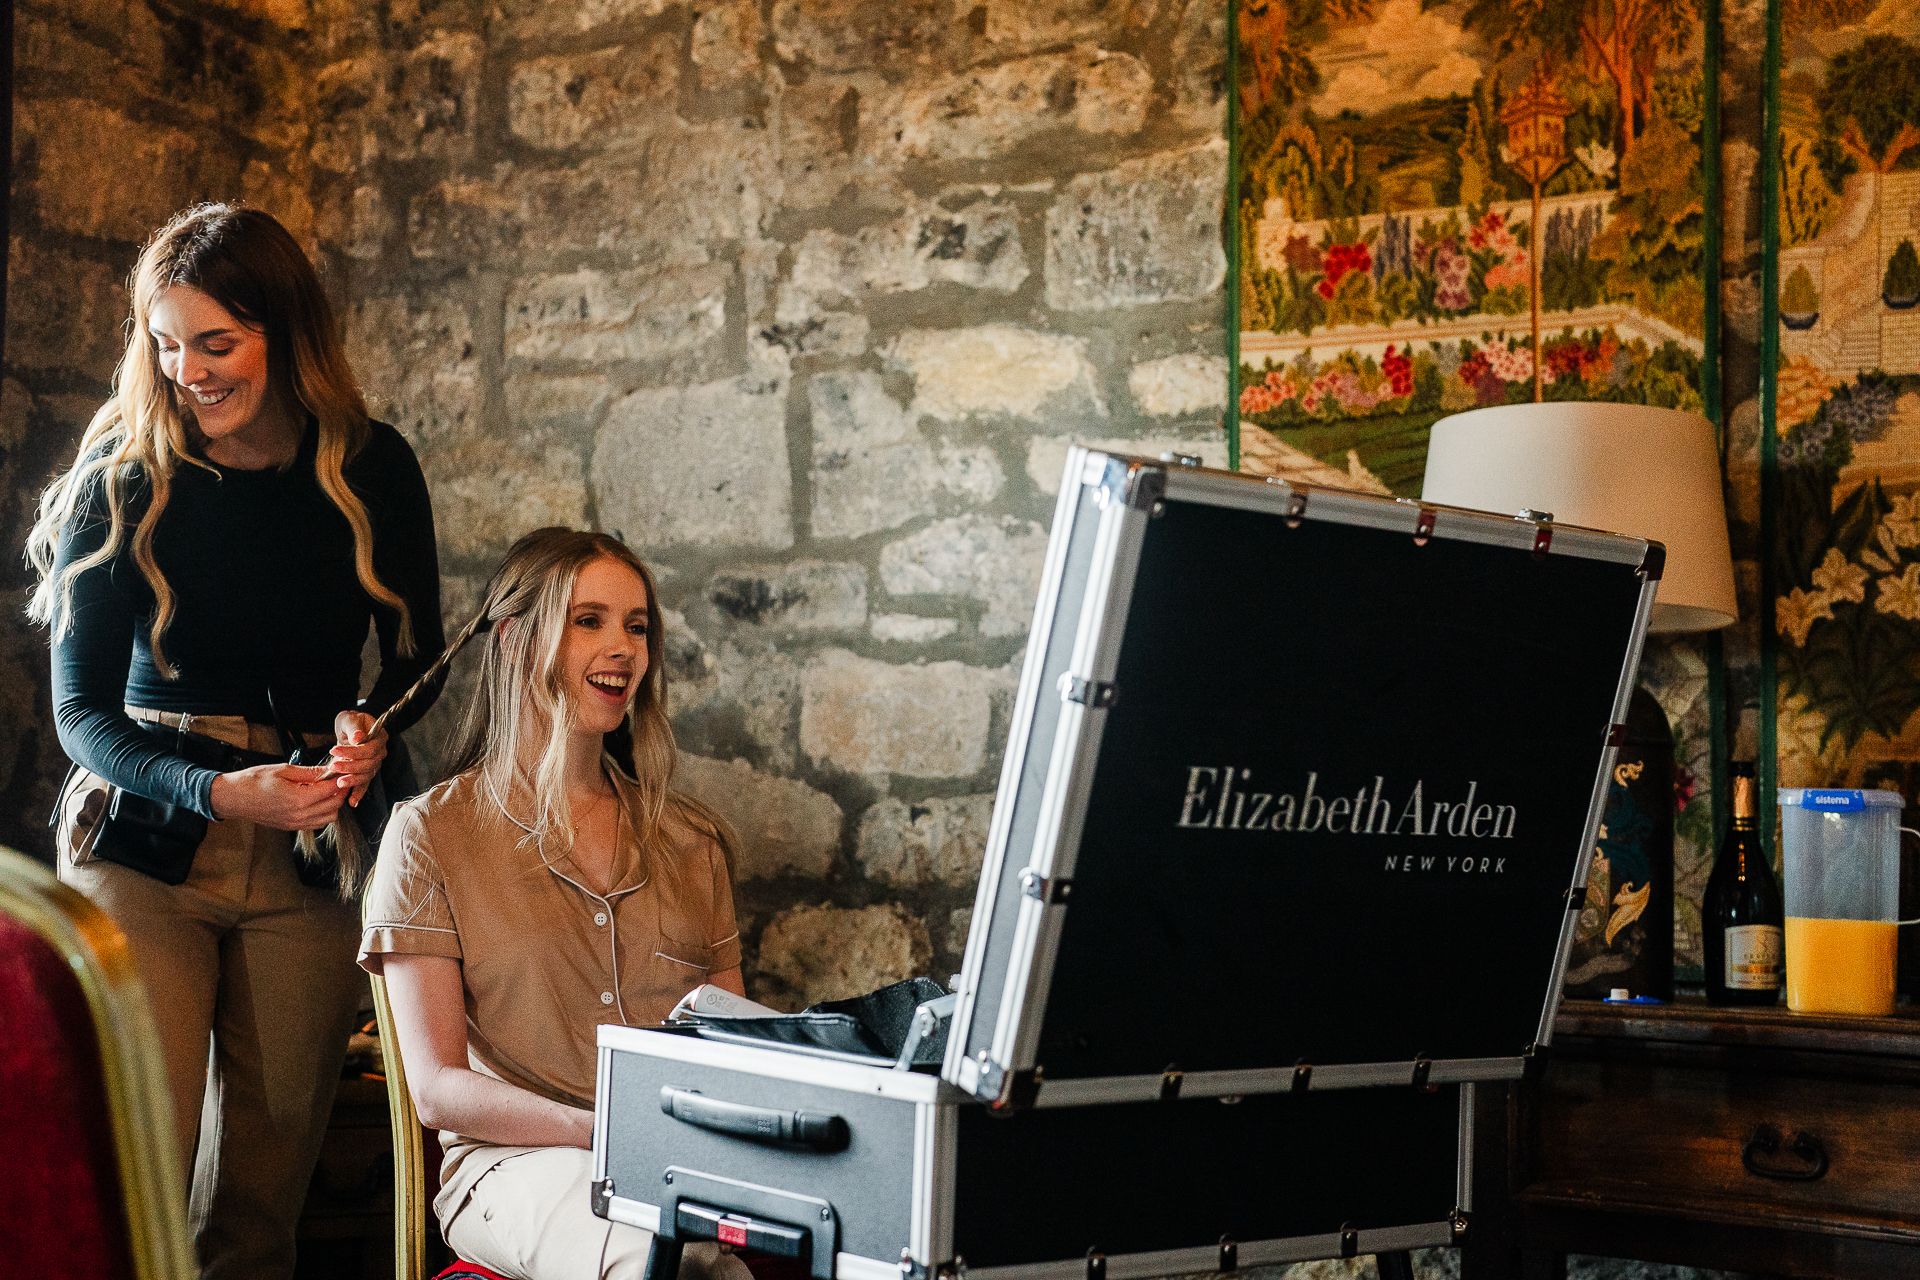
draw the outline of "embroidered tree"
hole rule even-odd
[[[1700,0],[1473,0],[1462,23],[1493,47],[1499,62],[1531,47],[1551,61],[1578,61],[1586,76],[1612,86],[1619,116],[1619,155],[1627,155],[1651,112],[1657,57],[1683,50],[1700,20]]]
[[[1870,35],[1854,48],[1835,55],[1828,63],[1826,82],[1814,98],[1825,136],[1836,140],[1849,159],[1862,171],[1891,173],[1911,151],[1920,147],[1920,50],[1893,35]]]

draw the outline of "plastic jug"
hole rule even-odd
[[[1900,813],[1905,801],[1899,793],[1880,790],[1782,789],[1778,794],[1782,817],[1786,987],[1789,1008],[1795,1011],[1863,1015],[1888,1015],[1894,1009],[1897,932],[1898,919],[1899,841]]]

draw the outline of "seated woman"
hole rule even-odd
[[[605,535],[548,527],[514,545],[489,585],[483,606],[426,679],[474,635],[486,636],[479,686],[466,717],[449,780],[394,810],[368,896],[360,964],[385,978],[412,1097],[423,1123],[441,1130],[446,1155],[435,1210],[448,1243],[465,1259],[524,1280],[644,1277],[652,1233],[593,1217],[588,1196],[598,1025],[657,1025],[689,989],[708,982],[742,993],[725,823],[699,802],[669,788],[676,755],[665,707],[662,636],[651,576],[629,549]],[[709,1246],[686,1251],[691,1272],[746,1277],[745,1265]]]

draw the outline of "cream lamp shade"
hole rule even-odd
[[[1737,612],[1718,452],[1712,425],[1701,415],[1678,410],[1612,403],[1560,402],[1519,404],[1476,410],[1441,419],[1432,428],[1423,489],[1424,501],[1513,515],[1524,509],[1551,513],[1554,521],[1658,540],[1668,553],[1649,625],[1653,632],[1713,630],[1735,622]]]

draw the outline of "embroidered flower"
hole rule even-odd
[[[1920,563],[1909,563],[1900,577],[1887,577],[1879,580],[1875,608],[1880,612],[1920,622]]]
[[[1864,601],[1865,587],[1868,576],[1866,570],[1849,562],[1838,549],[1829,549],[1823,562],[1811,575],[1814,585],[1834,600],[1858,603]]]
[[[1891,510],[1883,517],[1882,524],[1898,547],[1909,547],[1920,546],[1920,493],[1894,498]]]
[[[1779,633],[1789,637],[1796,646],[1804,646],[1807,636],[1815,622],[1822,619],[1832,619],[1831,598],[1824,592],[1809,593],[1795,587],[1789,595],[1778,597],[1776,601],[1776,628]],[[1920,598],[1916,598],[1916,607],[1920,607]],[[1886,607],[1883,602],[1880,606],[1884,612]],[[1882,588],[1884,602],[1885,582]],[[1920,570],[1919,564],[1912,569]]]

